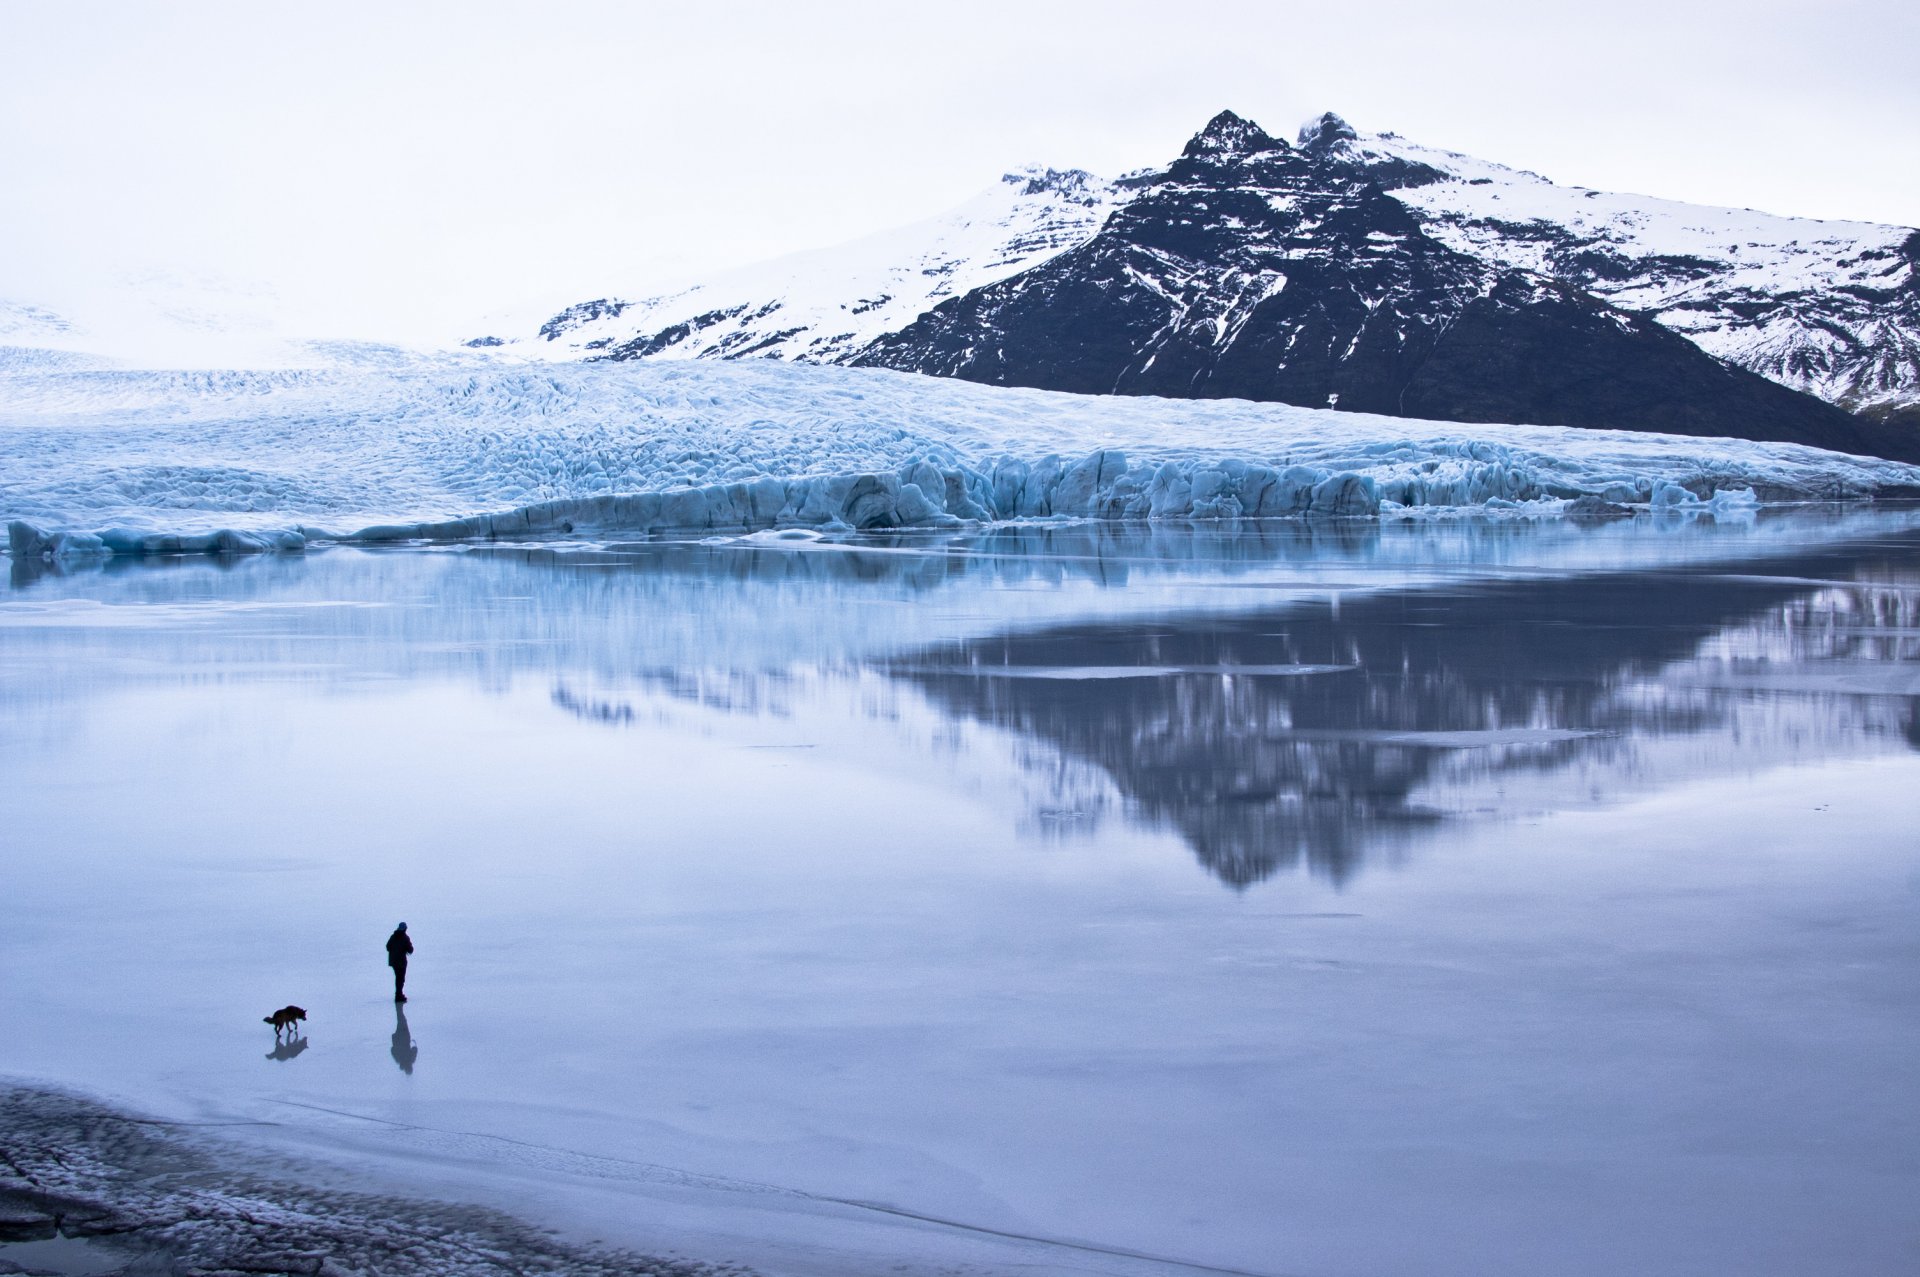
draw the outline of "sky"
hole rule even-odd
[[[320,334],[437,341],[489,330],[488,318],[653,287],[939,214],[1026,162],[1112,173],[1167,161],[1213,113],[1227,106],[1285,136],[1318,111],[1585,186],[1809,216],[1920,223],[1920,6],[1905,0],[1505,3],[1482,0],[1316,3],[898,3],[444,3],[291,5],[0,0],[0,299],[61,309],[97,325],[151,293],[217,311],[275,313]]]

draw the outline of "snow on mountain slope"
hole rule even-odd
[[[1523,501],[1548,514],[1581,497],[1667,510],[1736,509],[1754,500],[1920,493],[1920,468],[1788,445],[1544,427],[1459,425],[1242,402],[1098,397],[1006,390],[882,371],[773,362],[531,365],[472,360],[254,372],[13,371],[0,376],[0,509],[16,559],[66,554],[293,549],[313,538],[484,540],[729,532],[778,527],[842,530],[1049,517],[1112,519],[1370,515],[1414,508],[1510,508]]]
[[[1558,185],[1539,175],[1408,141],[1391,133],[1361,134],[1330,113],[1304,127],[1299,142],[1373,173],[1396,198],[1418,212],[1428,233],[1464,254],[1570,282],[1626,310],[1646,312],[1717,357],[1844,407],[1871,411],[1920,404],[1920,230],[1864,222],[1815,220]]]
[[[535,335],[479,338],[469,344],[534,358],[777,358],[816,363],[835,361],[912,320],[939,301],[1014,273],[1088,238],[1119,199],[1115,186],[1083,172],[1032,168],[1008,174],[997,185],[944,216],[830,249],[804,253],[733,272],[676,293],[634,301],[606,298],[579,303],[550,318]]]
[[[1330,173],[1372,180],[1413,213],[1426,235],[1490,269],[1523,271],[1560,281],[1626,313],[1644,313],[1720,360],[1848,409],[1878,416],[1920,413],[1920,230],[1860,222],[1811,220],[1560,186],[1540,176],[1382,133],[1365,135],[1330,113],[1303,128],[1296,146]],[[675,294],[637,302],[601,299],[572,306],[532,332],[480,340],[535,358],[781,358],[814,362],[847,361],[879,339],[900,334],[943,302],[1012,278],[1088,242],[1111,214],[1140,195],[1138,178],[1110,183],[1077,171],[1027,170],[954,213],[920,226],[738,272]],[[1265,298],[1248,293],[1237,315]],[[1375,256],[1392,248],[1383,240],[1366,250]]]

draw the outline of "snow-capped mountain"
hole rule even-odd
[[[585,301],[513,340],[482,339],[534,358],[777,358],[872,365],[1047,389],[1260,399],[1434,418],[1605,425],[1802,441],[1853,451],[1912,455],[1913,434],[1829,411],[1780,385],[1877,418],[1920,412],[1920,232],[1863,223],[1817,222],[1560,187],[1536,175],[1354,129],[1333,114],[1315,119],[1291,145],[1224,111],[1166,168],[1106,182],[1077,171],[1026,170],[944,219],[750,270],[663,298]]]
[[[998,184],[950,213],[922,224],[871,236],[840,247],[796,255],[739,271],[663,296],[633,301],[605,297],[573,304],[518,341],[485,336],[467,344],[480,347],[506,346],[537,357],[638,358],[781,358],[813,363],[841,362],[885,334],[905,326],[942,301],[1007,277],[1087,240],[1123,196],[1117,186],[1078,170],[1027,169],[1007,174]]]
[[[1330,113],[1302,128],[1299,144],[1370,175],[1418,216],[1428,234],[1465,254],[1564,280],[1629,311],[1649,314],[1719,358],[1847,408],[1875,415],[1920,408],[1920,230],[1862,222],[1812,220],[1560,186],[1538,175],[1406,141],[1390,133],[1364,136]]]
[[[1295,147],[1224,111],[1163,171],[1147,175],[1091,239],[1028,270],[947,301],[852,356],[851,362],[986,382],[1082,392],[1249,399],[1443,420],[1630,428],[1799,442],[1859,453],[1920,451],[1920,439],[1851,417],[1827,404],[1718,361],[1667,329],[1548,276],[1514,270],[1445,246],[1365,167],[1334,159],[1317,138]]]

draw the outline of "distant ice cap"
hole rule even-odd
[[[1337,114],[1329,111],[1309,120],[1300,127],[1297,137],[1297,146],[1312,151],[1325,151],[1340,142],[1357,140],[1358,134],[1347,121]]]

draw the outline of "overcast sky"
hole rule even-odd
[[[1403,2],[1125,3],[630,3],[117,4],[0,0],[0,298],[87,309],[139,272],[188,270],[271,287],[310,327],[375,336],[475,332],[485,314],[528,300],[573,300],[824,244],[942,212],[1022,163],[1045,162],[1108,174],[1167,160],[1214,111],[1228,106],[1287,136],[1307,115],[1334,108],[1356,124],[1541,172],[1558,181],[1805,215],[1920,224],[1920,12],[1913,0],[1575,3]]]

